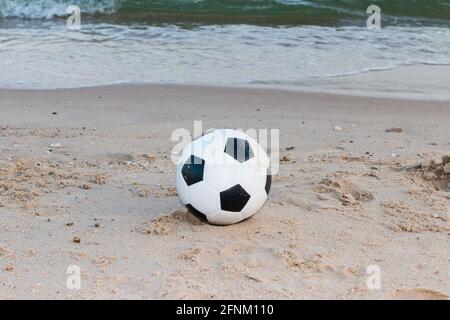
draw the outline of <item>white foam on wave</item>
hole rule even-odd
[[[26,0],[0,0],[0,17],[10,17],[36,19],[49,19],[60,16],[66,16],[66,10],[71,5],[77,5],[81,7],[82,12],[90,14],[99,13],[112,13],[117,9],[118,0],[32,0],[34,1]]]
[[[45,89],[82,87],[120,83],[147,83],[202,84],[236,86],[304,87],[311,83],[326,83],[334,77],[394,68],[403,65],[426,64],[450,64],[450,48],[448,44],[450,28],[408,28],[404,27],[386,28],[379,32],[355,27],[300,27],[278,28],[243,25],[214,26],[186,29],[168,25],[164,26],[132,27],[107,24],[84,25],[80,32],[66,30],[64,22],[48,22],[52,26],[47,29],[27,29],[21,28],[0,30],[0,51],[2,59],[0,66],[0,87]]]

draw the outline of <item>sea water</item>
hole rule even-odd
[[[450,64],[450,1],[426,1],[404,0],[378,1],[383,13],[381,30],[369,30],[366,26],[368,1],[241,0],[228,1],[212,0],[77,0],[0,0],[0,87],[41,89],[82,87],[122,83],[193,84],[228,86],[259,86],[296,88],[311,79],[317,80],[357,74],[375,70],[384,70],[406,65],[431,64]],[[67,7],[71,4],[79,5],[82,13],[80,30],[70,30],[66,27]]]

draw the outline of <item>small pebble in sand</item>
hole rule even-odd
[[[83,184],[79,187],[82,189],[88,190],[91,189],[91,186],[87,184]]]
[[[393,132],[394,133],[399,133],[403,132],[403,129],[401,128],[388,128],[390,129],[386,129],[385,132],[389,133]]]
[[[98,224],[97,222],[94,226],[95,228],[99,228],[100,226],[99,222]]]
[[[287,147],[286,150],[289,151],[295,149],[295,147],[291,146],[289,147]]]
[[[69,227],[74,225],[74,223],[72,222],[70,222],[65,224],[67,225],[65,226]]]
[[[56,112],[52,112],[52,115],[57,115],[59,113]]]
[[[8,272],[12,272],[14,270],[14,266],[10,263],[6,266],[5,270]]]
[[[76,236],[74,237],[73,238],[73,242],[76,243],[80,243],[81,241],[80,237]]]
[[[342,127],[338,126],[335,126],[334,129],[334,131],[342,131]]]
[[[398,157],[399,156],[395,153],[391,153],[391,157],[396,158],[394,157]]]

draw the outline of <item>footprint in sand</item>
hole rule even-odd
[[[450,155],[442,157],[442,162],[437,162],[433,160],[430,161],[426,164],[418,164],[407,166],[400,167],[401,171],[402,170],[410,171],[413,175],[418,175],[437,191],[450,192]]]
[[[343,178],[333,177],[325,177],[313,190],[317,193],[329,193],[334,194],[337,199],[345,206],[352,205],[357,205],[363,202],[367,202],[373,200],[374,198],[373,194],[366,190],[364,190],[354,183],[348,180]]]
[[[191,229],[205,224],[200,220],[190,213],[182,209],[178,209],[168,215],[162,215],[151,221],[144,224],[144,228],[139,230],[142,234],[157,235],[162,235],[175,234],[179,231],[184,230],[194,230]]]

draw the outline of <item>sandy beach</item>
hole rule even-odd
[[[329,298],[333,299],[404,298],[449,299],[450,291],[450,165],[445,157],[450,155],[450,103],[446,101],[388,99],[273,90],[160,85],[124,85],[68,90],[0,90],[0,299],[32,298],[37,299],[117,298],[132,299],[220,299],[227,298],[282,299]],[[197,220],[181,206],[174,188],[175,167],[171,160],[171,132],[177,128],[193,130],[194,120],[203,121],[203,129],[223,127],[280,129],[280,171],[273,179],[269,201],[257,215],[239,224],[226,227],[211,226]],[[71,290],[66,286],[68,266],[79,266],[81,273],[81,290]],[[380,289],[368,289],[368,266],[377,266],[381,272]]]

